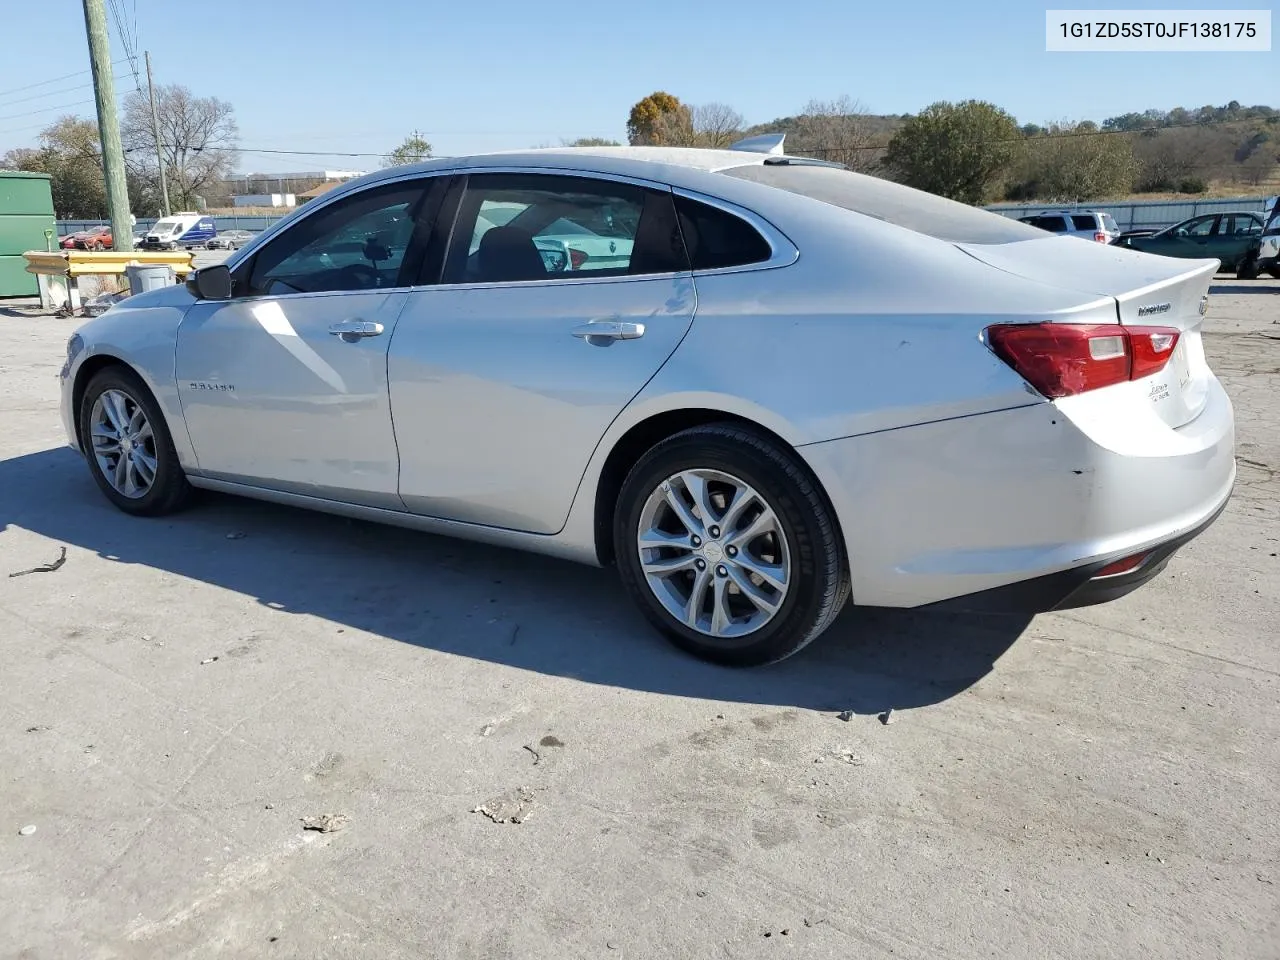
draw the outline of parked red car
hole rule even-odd
[[[101,225],[74,235],[76,238],[73,244],[77,249],[100,251],[113,248],[113,240],[111,226]]]

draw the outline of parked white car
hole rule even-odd
[[[1101,243],[1111,243],[1120,237],[1121,232],[1113,217],[1109,214],[1104,212],[1068,210],[1046,212],[1031,216],[1020,218],[1020,222],[1051,232],[1095,241]]]
[[[815,161],[749,152],[595,147],[445,159],[381,171],[331,190],[187,282],[129,298],[74,333],[61,374],[64,427],[105,497],[129,514],[164,515],[181,507],[196,486],[614,566],[644,615],[679,647],[723,664],[759,664],[787,657],[824,632],[850,598],[859,605],[1031,612],[1109,600],[1145,583],[1225,508],[1235,477],[1232,403],[1206,362],[1200,332],[1216,260],[1177,260],[1061,238],[995,214]],[[558,243],[585,253],[579,264],[544,255]]]

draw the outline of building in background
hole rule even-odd
[[[326,182],[343,182],[364,175],[365,171],[351,170],[317,170],[274,173],[249,173],[219,182],[210,189],[211,206],[231,206],[233,197],[239,196],[273,194],[300,194]]]
[[[293,207],[298,203],[294,193],[272,193],[270,194],[250,194],[236,195],[232,197],[232,206],[239,208]]]
[[[297,195],[297,201],[300,205],[316,198],[341,185],[344,182],[340,180],[330,180],[322,183],[312,188]]]

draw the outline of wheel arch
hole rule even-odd
[[[613,516],[624,481],[634,466],[647,451],[667,438],[690,428],[715,424],[723,424],[746,429],[773,442],[793,456],[799,468],[805,472],[830,511],[840,544],[845,543],[841,519],[824,484],[794,445],[776,431],[748,416],[709,407],[683,407],[654,413],[631,425],[614,443],[603,463],[596,482],[593,510],[593,527],[596,558],[601,566],[612,566],[615,560],[615,547],[613,535]]]
[[[117,366],[127,370],[145,381],[145,377],[134,367],[118,356],[108,353],[98,353],[87,358],[79,364],[73,383],[72,396],[71,417],[74,427],[77,445],[81,451],[85,451],[83,440],[81,411],[85,393],[90,382],[98,373],[108,368]]]
[[[87,388],[93,377],[104,370],[117,367],[138,378],[165,419],[165,424],[179,452],[180,461],[185,452],[182,440],[186,439],[186,429],[179,415],[177,423],[162,394],[143,367],[111,351],[99,351],[81,361],[74,375],[71,400],[71,419],[74,427],[77,446],[82,452],[86,452],[82,433],[81,410]]]

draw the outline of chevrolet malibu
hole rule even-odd
[[[846,604],[1027,613],[1105,601],[1144,584],[1224,509],[1235,479],[1233,408],[1205,360],[1201,329],[1216,260],[1179,260],[1066,238],[883,180],[745,145],[740,149],[586,148],[451,158],[381,171],[329,192],[186,283],[133,296],[81,327],[70,339],[61,378],[64,427],[105,497],[139,517],[171,513],[201,487],[615,567],[645,617],[680,648],[718,663],[754,666],[788,657],[822,634]]]

